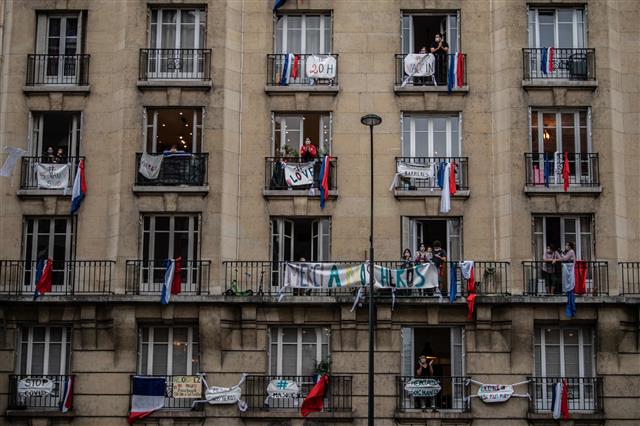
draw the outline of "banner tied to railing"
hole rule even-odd
[[[427,164],[421,164],[410,162],[398,161],[396,167],[396,172],[389,190],[392,191],[397,187],[398,179],[402,177],[426,180],[424,179],[434,179],[436,176],[436,165],[433,161]]]
[[[157,179],[159,174],[163,159],[163,155],[151,155],[143,152],[140,162],[139,173],[146,178],[152,180]]]
[[[202,381],[206,388],[204,400],[197,400],[192,403],[192,408],[194,408],[197,404],[208,403],[212,405],[217,405],[238,404],[238,409],[243,412],[247,410],[248,406],[246,402],[242,400],[242,392],[241,387],[246,378],[247,374],[246,373],[241,376],[239,383],[232,387],[209,386],[205,378],[202,376]]]
[[[312,185],[314,176],[314,162],[306,162],[308,163],[284,164],[285,180],[288,186],[297,186]]]
[[[307,57],[305,70],[307,78],[327,79],[331,79],[335,78],[337,69],[337,63],[335,57],[328,55],[312,55]]]
[[[51,164],[35,163],[34,165],[37,178],[37,182],[38,188],[49,189],[66,189],[69,185],[70,164]]]

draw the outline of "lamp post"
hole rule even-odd
[[[368,330],[369,344],[368,351],[368,426],[374,426],[374,311],[375,307],[374,302],[374,257],[373,234],[373,218],[374,196],[374,172],[373,127],[378,125],[382,122],[382,118],[374,114],[367,114],[361,118],[361,123],[366,126],[369,126],[370,132],[370,235],[369,240],[370,244],[369,251],[369,262],[370,266],[369,277],[369,297]]]

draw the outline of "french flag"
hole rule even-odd
[[[320,173],[320,206],[322,210],[324,208],[325,202],[328,198],[329,192],[329,180],[331,155],[325,155],[324,159],[323,157]]]
[[[72,215],[76,214],[79,209],[82,202],[87,192],[87,188],[86,183],[84,169],[84,160],[80,159],[78,166],[78,170],[75,177],[72,192],[72,198],[71,203],[70,214]]]
[[[60,412],[65,413],[72,409],[73,397],[73,392],[74,376],[67,376],[64,382],[62,396],[60,404]]]
[[[131,401],[131,410],[127,420],[130,424],[151,414],[151,413],[164,407],[164,403],[166,390],[166,377],[156,377],[134,376],[133,381],[133,389]]]
[[[181,291],[181,257],[174,259],[168,259],[165,263],[166,268],[161,297],[161,303],[165,305],[169,303],[171,293],[172,294],[179,294]]]
[[[36,284],[33,301],[35,301],[40,296],[52,290],[52,259],[46,259],[46,261],[42,259],[37,262],[36,268]]]

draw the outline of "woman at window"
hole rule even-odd
[[[557,290],[557,280],[556,267],[555,262],[561,259],[560,255],[557,251],[554,244],[549,244],[546,248],[545,252],[543,256],[542,272],[542,276],[544,280],[547,294],[554,294]]]
[[[432,251],[431,246],[427,248],[425,244],[421,243],[417,252],[415,260],[415,263],[419,264],[431,262],[433,257],[432,255]]]
[[[409,248],[405,248],[402,254],[401,264],[401,268],[407,270],[407,287],[412,287],[413,283],[413,266],[414,266],[412,253]]]
[[[311,161],[315,159],[317,155],[317,150],[315,146],[311,142],[310,138],[308,136],[305,140],[303,145],[300,149],[300,157],[302,162],[307,162]]]

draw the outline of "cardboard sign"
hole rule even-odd
[[[30,377],[19,380],[17,388],[18,394],[22,397],[40,397],[50,395],[53,391],[54,386],[54,382],[50,379],[42,377]]]
[[[200,398],[202,394],[202,384],[200,376],[172,376],[172,398]]]
[[[493,403],[504,402],[508,401],[514,392],[512,385],[486,384],[480,386],[478,390],[477,395],[483,402],[488,403]]]
[[[438,394],[441,390],[440,384],[437,379],[427,378],[422,379],[413,379],[405,384],[405,390],[410,396],[417,397],[433,397]]]

